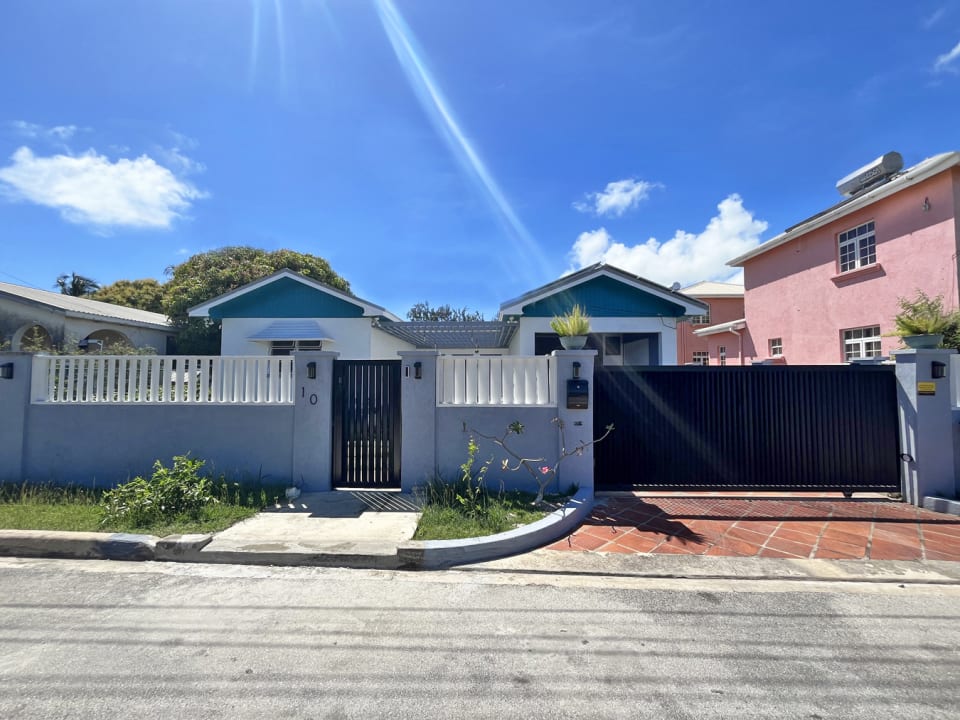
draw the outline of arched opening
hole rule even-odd
[[[49,331],[43,326],[39,324],[34,324],[24,328],[14,335],[14,340],[12,344],[13,349],[23,352],[45,352],[52,351],[55,347],[53,339]]]
[[[90,334],[78,344],[81,350],[89,353],[106,354],[122,354],[129,351],[133,346],[127,337],[121,333],[114,330],[104,330],[98,330]]]

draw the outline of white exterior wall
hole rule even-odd
[[[124,335],[134,347],[150,346],[160,354],[166,354],[166,337],[176,335],[172,330],[163,330],[124,324],[106,319],[98,320],[70,317],[42,306],[23,303],[0,297],[0,341],[7,335],[12,341],[12,350],[20,350],[19,343],[23,333],[30,326],[38,324],[46,328],[56,342],[62,339],[76,343],[97,330],[110,330]]]
[[[372,326],[372,319],[368,317],[355,318],[316,318],[317,322],[329,336],[333,338],[333,342],[324,342],[323,349],[339,353],[339,358],[344,360],[397,359],[399,350],[413,349],[411,345]],[[269,355],[270,341],[254,341],[246,339],[270,326],[277,319],[273,318],[227,318],[222,321],[221,355]]]
[[[637,333],[654,333],[660,336],[659,340],[662,365],[677,365],[676,346],[676,320],[672,318],[644,317],[590,317],[591,333],[610,333],[614,334]],[[549,324],[553,318],[543,317],[521,317],[519,327],[510,345],[510,355],[535,355],[535,334],[540,333],[554,333]],[[630,349],[625,347],[625,353],[632,349],[638,358],[642,356],[643,350],[638,346]],[[649,362],[649,347],[645,355]]]
[[[413,345],[374,327],[372,328],[370,350],[370,359],[397,359],[400,351],[414,350]]]

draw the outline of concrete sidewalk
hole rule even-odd
[[[382,491],[341,491],[305,494],[296,500],[270,508],[215,535],[200,553],[200,562],[248,564],[252,563],[286,565],[312,564],[375,568],[398,568],[397,547],[413,537],[419,518],[419,507],[412,496]]]

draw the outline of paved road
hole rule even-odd
[[[863,583],[638,579],[485,572],[409,573],[352,570],[0,559],[0,718],[237,718],[288,717],[495,718],[634,717],[679,718],[957,718],[960,713],[960,587]]]

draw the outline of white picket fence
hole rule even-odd
[[[437,406],[557,406],[556,359],[548,356],[534,357],[503,356],[499,357],[470,357],[442,356],[438,358],[437,381]]]
[[[36,355],[33,360],[32,403],[79,404],[242,404],[272,405],[293,403],[294,366],[292,357],[199,356],[140,356],[88,355],[54,356]]]

